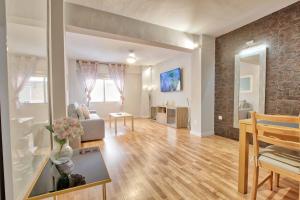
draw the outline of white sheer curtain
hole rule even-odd
[[[34,73],[36,69],[39,62],[39,58],[35,56],[21,55],[13,54],[9,54],[8,57],[8,62],[9,66],[11,66],[9,69],[10,78],[12,90],[14,91],[14,95],[12,99],[15,103],[17,109],[21,104],[19,100],[19,95],[23,88],[26,83],[29,79]]]
[[[113,79],[114,82],[120,94],[120,97],[122,106],[123,106],[125,98],[124,97],[124,89],[125,73],[126,65],[122,64],[108,64],[108,69],[110,78]]]
[[[95,62],[83,61],[78,61],[79,66],[79,73],[82,80],[84,84],[86,99],[87,99],[87,103],[88,107],[91,100],[91,93],[93,90],[95,86],[97,77],[97,65],[99,65]]]

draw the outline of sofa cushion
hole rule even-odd
[[[84,104],[81,105],[81,106],[83,114],[85,118],[86,119],[90,119],[90,113],[87,106]]]
[[[295,173],[300,174],[300,151],[291,150],[285,148],[272,145],[268,147],[267,147],[260,151],[259,161],[262,161],[267,163],[289,171]]]
[[[85,120],[84,114],[83,113],[82,108],[81,106],[77,107],[76,111],[79,119],[80,120]]]
[[[74,104],[70,104],[68,107],[68,117],[74,118],[78,119],[78,115],[76,109],[76,105]]]

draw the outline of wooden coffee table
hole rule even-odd
[[[111,127],[111,123],[112,119],[114,119],[115,129],[115,133],[117,136],[117,122],[118,118],[123,118],[124,120],[124,126],[126,126],[126,118],[131,118],[131,127],[133,132],[134,130],[134,119],[133,115],[125,112],[122,112],[118,113],[110,113],[109,116],[110,129]]]

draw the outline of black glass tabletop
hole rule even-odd
[[[75,189],[83,187],[85,188],[90,186],[99,185],[107,183],[111,181],[110,177],[100,151],[98,147],[91,147],[93,148],[78,149],[73,151],[72,161],[73,163],[72,172],[68,174],[63,173],[58,170],[57,166],[53,164],[51,160],[49,159],[42,171],[31,192],[28,199],[46,195],[51,196],[51,194],[56,195],[54,194],[59,193],[65,190],[72,189],[77,190]]]

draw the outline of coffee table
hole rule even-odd
[[[83,176],[85,180],[85,183],[82,183],[77,186],[64,187],[64,189],[58,189],[58,180],[62,177],[50,159],[46,163],[41,172],[38,178],[33,185],[31,190],[25,199],[30,200],[42,199],[52,197],[55,199],[58,195],[79,190],[80,190],[99,185],[102,185],[103,193],[103,199],[106,200],[106,184],[112,181],[109,175],[105,164],[100,151],[98,147],[89,148],[77,149],[73,151],[73,155],[72,160],[74,164],[74,169],[71,174],[77,174]]]
[[[111,129],[111,125],[112,119],[114,119],[114,123],[115,133],[117,136],[117,121],[119,118],[123,118],[124,120],[124,126],[126,126],[126,118],[131,118],[131,127],[133,132],[134,130],[134,119],[133,115],[125,112],[122,112],[118,113],[110,113],[109,115],[109,119],[110,127]]]

